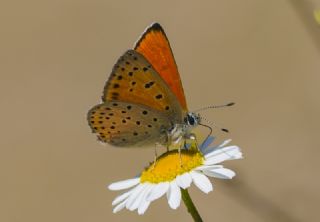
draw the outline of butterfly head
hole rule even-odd
[[[192,112],[188,112],[185,118],[184,119],[185,124],[189,126],[193,127],[197,126],[200,122],[201,119],[199,114],[197,113]]]

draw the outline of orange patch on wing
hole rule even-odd
[[[182,108],[186,111],[187,109],[186,101],[180,77],[169,42],[161,26],[157,23],[155,23],[145,31],[143,35],[137,43],[134,49],[140,53],[151,63],[153,67],[159,74],[168,85],[179,101]]]

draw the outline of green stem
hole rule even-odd
[[[203,221],[194,204],[193,203],[191,198],[189,194],[187,189],[181,189],[182,197],[183,200],[186,207],[187,207],[188,211],[191,215],[193,218],[195,222],[201,222]]]

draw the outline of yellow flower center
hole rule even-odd
[[[142,172],[140,179],[140,183],[147,182],[153,183],[168,182],[174,180],[177,176],[190,171],[198,166],[202,165],[204,159],[202,154],[196,150],[181,150],[181,156],[177,150],[172,150],[165,153],[160,156],[156,160],[155,164],[153,163]]]

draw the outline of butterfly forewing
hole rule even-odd
[[[174,94],[165,82],[154,69],[152,65],[139,53],[133,50],[128,50],[118,61],[114,67],[111,75],[105,87],[103,98],[102,98],[104,102],[109,101],[120,101],[130,103],[143,105],[160,112],[167,116],[170,121],[178,123],[181,123],[184,115],[183,111]]]
[[[110,101],[103,104],[100,104],[92,108],[88,113],[88,122],[93,132],[97,134],[99,141],[106,142],[116,146],[139,146],[151,144],[157,142],[162,143],[166,141],[166,129],[171,128],[170,121],[165,116],[158,111],[142,105],[132,104],[116,101]]]
[[[140,53],[152,64],[154,68],[168,85],[172,91],[176,96],[183,110],[187,112],[187,106],[182,84],[180,78],[179,72],[168,40],[164,31],[159,23],[154,23],[144,32],[142,36],[136,44],[134,49]]]

